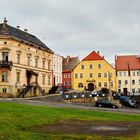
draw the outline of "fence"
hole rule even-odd
[[[73,101],[71,102],[75,101],[79,101],[88,102],[94,101],[98,98],[105,98],[105,96],[103,97],[104,96],[100,97],[97,95],[91,93],[93,92],[66,92],[62,94],[63,100],[68,101]]]

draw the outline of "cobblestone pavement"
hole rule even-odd
[[[109,111],[126,113],[133,114],[140,114],[140,108],[135,109],[133,108],[121,108],[117,109],[105,108],[94,107],[93,105],[87,104],[86,105],[82,104],[66,103],[65,103],[61,101],[60,102],[61,98],[60,96],[56,97],[58,95],[50,95],[52,96],[39,97],[33,98],[35,97],[29,98],[0,98],[0,101],[3,102],[14,102],[22,104],[26,104],[40,106],[47,106],[61,108],[72,108],[83,109],[88,110]],[[55,98],[59,99],[57,100],[53,99]]]

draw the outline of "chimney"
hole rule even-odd
[[[28,29],[24,29],[25,32],[28,32]]]
[[[20,29],[20,26],[17,26],[17,29]]]
[[[115,55],[115,62],[117,59],[117,55]]]
[[[4,24],[7,24],[7,20],[5,16],[4,19]]]
[[[99,51],[96,52],[99,54]]]
[[[70,57],[71,56],[67,56],[67,63],[69,63]]]

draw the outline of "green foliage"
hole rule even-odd
[[[25,105],[13,103],[4,102],[0,102],[0,140],[92,140],[93,136],[87,136],[67,135],[55,135],[39,133],[24,131],[27,128],[35,126],[39,126],[43,124],[51,124],[57,121],[64,119],[71,118],[85,120],[100,120],[121,121],[140,121],[140,115],[124,114],[119,113],[105,112],[89,110],[72,109],[60,108],[56,108],[39,106]],[[98,136],[93,137],[97,139],[104,139]],[[109,138],[112,139],[114,138]]]

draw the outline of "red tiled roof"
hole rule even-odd
[[[105,59],[98,54],[100,53],[97,53],[94,51],[92,52],[81,61],[85,61],[98,60],[103,60]]]
[[[115,61],[115,66],[116,70],[128,70],[129,66],[130,68],[130,70],[140,70],[140,57],[137,56],[139,55],[126,55],[124,56],[116,56]]]

